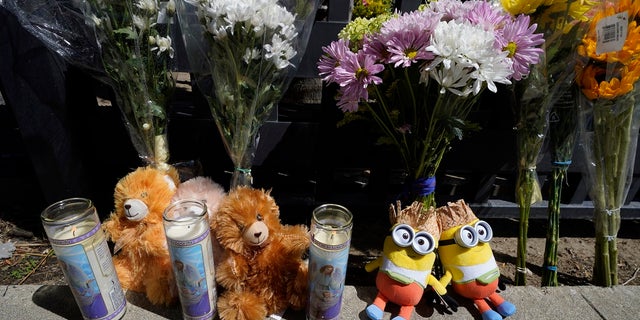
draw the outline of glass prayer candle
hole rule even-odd
[[[113,262],[97,212],[91,200],[80,198],[71,198],[54,203],[45,209],[41,215],[43,226],[64,274],[84,319],[120,319],[126,311],[126,299],[115,270]]]
[[[349,253],[353,217],[349,210],[342,206],[334,204],[325,204],[318,207],[313,211],[310,231],[311,235],[311,241],[309,263],[309,299],[307,311],[307,319],[311,320],[320,319],[338,319],[341,307],[344,288],[347,264]]]
[[[206,206],[203,202],[192,200],[180,200],[167,207],[163,215],[164,228],[180,299],[184,319],[213,319],[216,313],[216,302],[217,298],[212,244]]]

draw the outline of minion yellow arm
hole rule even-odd
[[[377,259],[370,262],[365,265],[365,269],[367,272],[371,272],[379,268],[381,265],[383,261],[383,257],[378,257]]]
[[[452,278],[452,274],[451,272],[447,270],[441,278],[440,277],[439,283],[441,286],[446,287],[451,282]]]
[[[446,285],[442,285],[434,276],[430,274],[428,277],[427,284],[433,288],[440,296],[447,294]]]

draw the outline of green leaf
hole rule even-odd
[[[115,30],[114,29],[114,33],[127,35],[126,36],[126,38],[132,40],[137,38],[137,33],[136,35],[135,31],[130,28],[120,28]]]

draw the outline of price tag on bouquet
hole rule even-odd
[[[628,12],[626,11],[602,19],[597,23],[596,30],[597,34],[596,53],[598,55],[605,53],[618,51],[622,50],[624,43],[627,38],[628,26]]]

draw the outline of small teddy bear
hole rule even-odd
[[[271,314],[282,312],[289,308],[299,310],[305,307],[307,299],[308,263],[302,258],[310,246],[310,240],[307,227],[303,225],[282,225],[279,219],[279,208],[268,191],[244,186],[232,189],[223,200],[217,213],[211,221],[211,227],[224,250],[224,257],[216,267],[216,281],[223,289],[218,301],[218,310],[221,320],[262,320]]]
[[[114,243],[114,256],[113,260],[118,277],[124,289],[144,293],[150,302],[157,305],[170,305],[177,302],[177,294],[167,245],[163,227],[163,213],[166,207],[170,204],[180,182],[178,172],[172,166],[166,171],[149,166],[138,168],[118,181],[115,188],[114,197],[115,209],[103,223],[103,227],[109,240]]]

